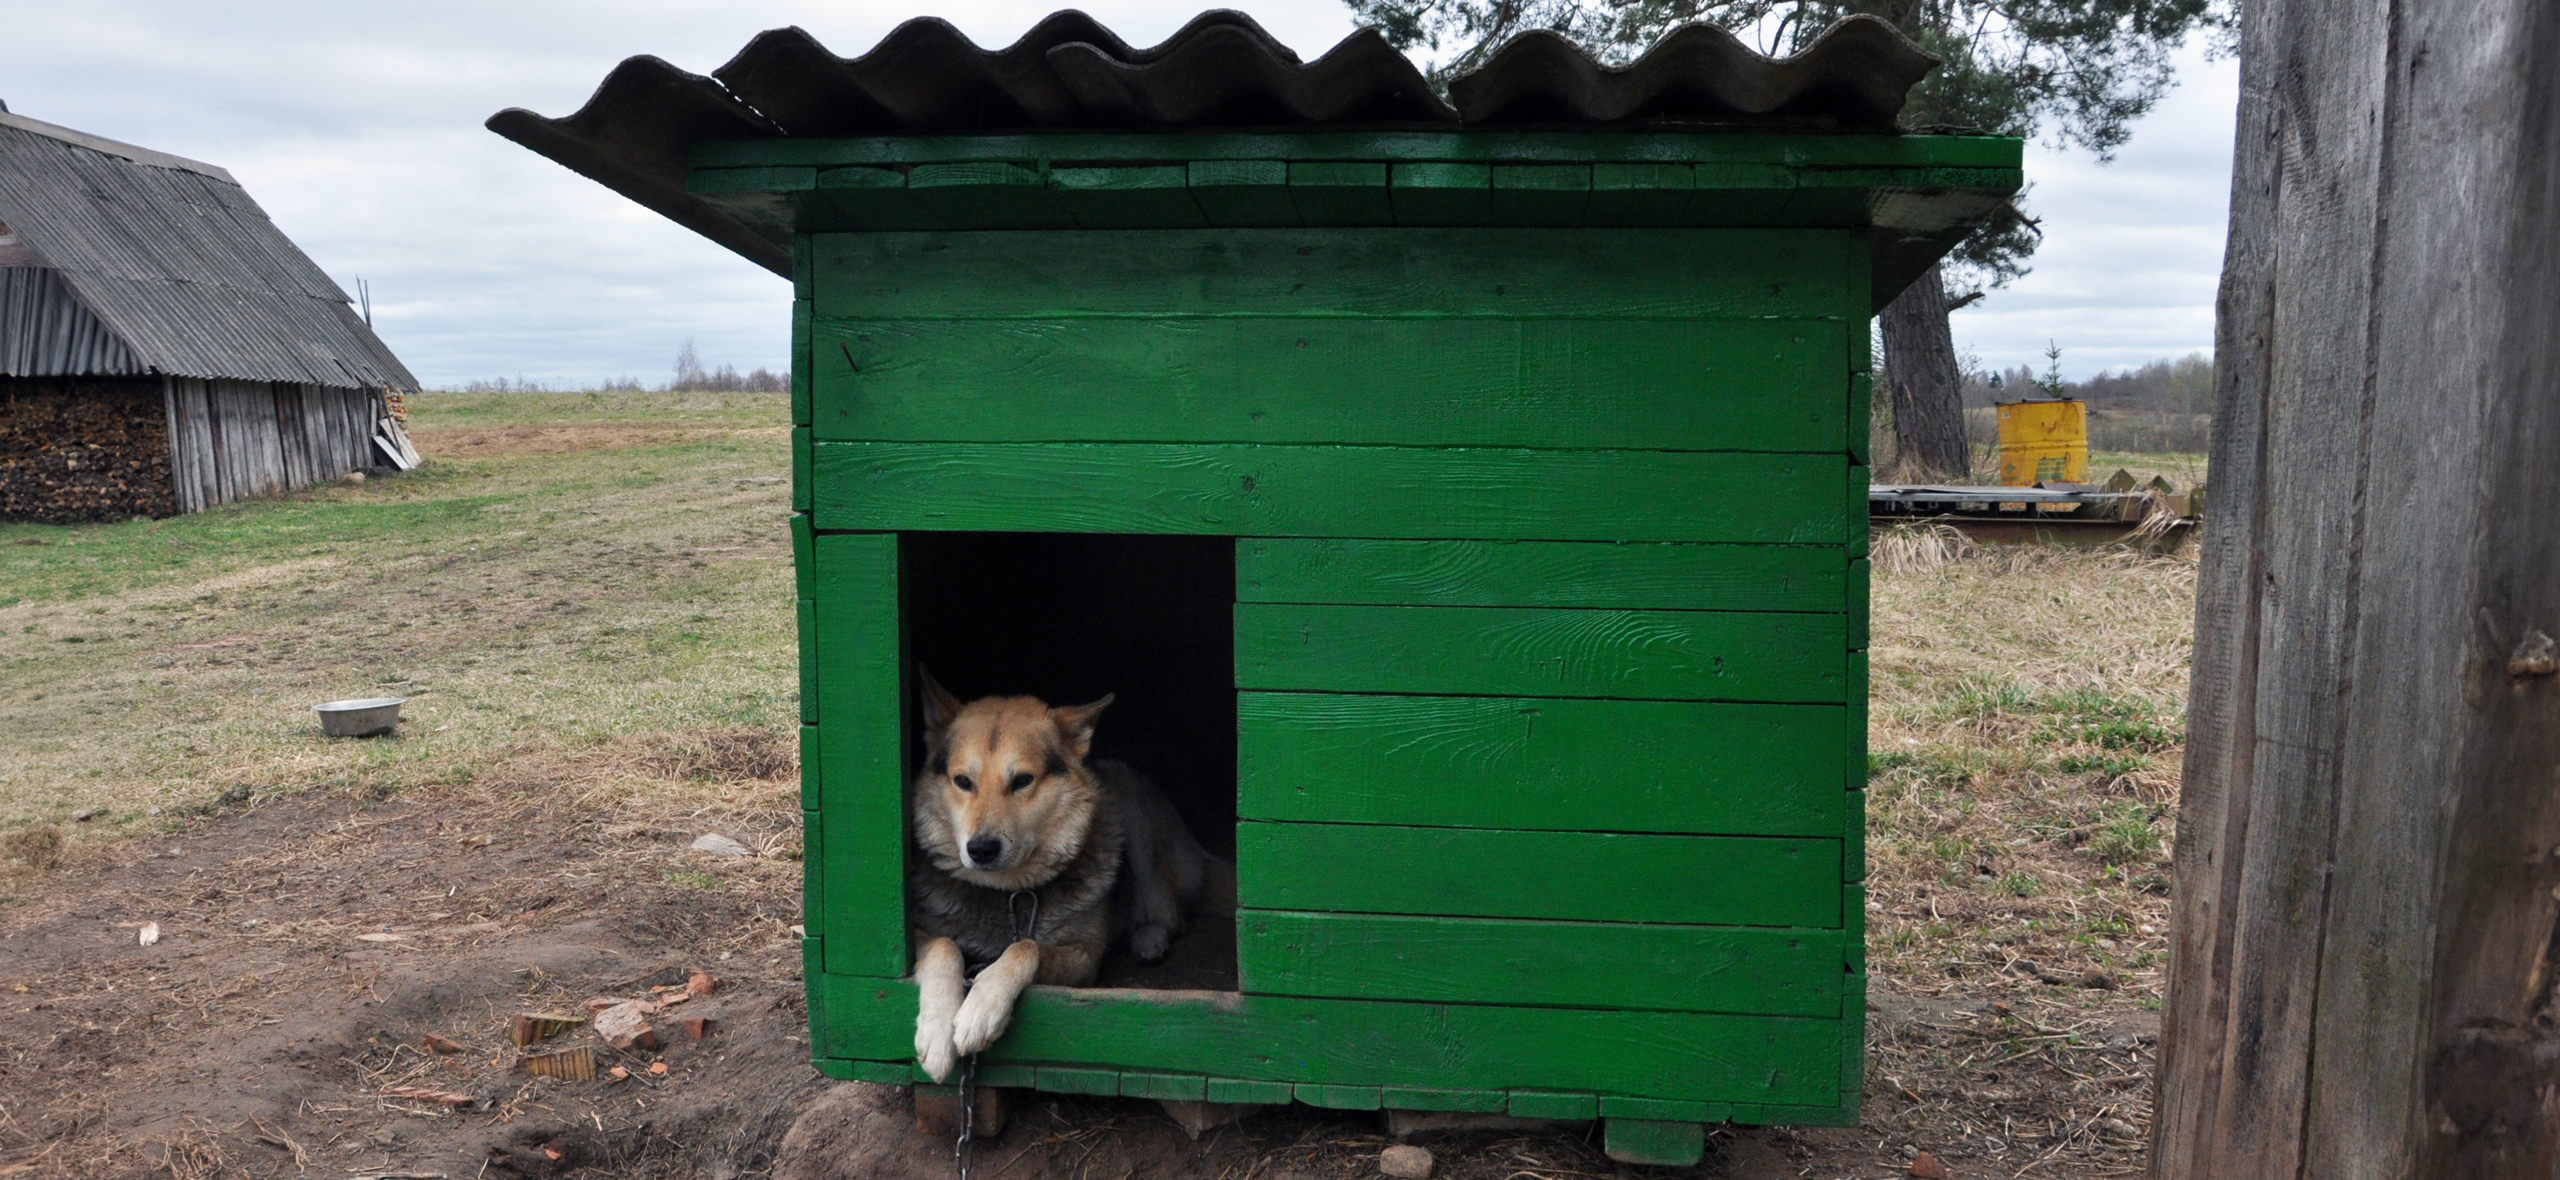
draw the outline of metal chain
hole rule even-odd
[[[962,1126],[955,1145],[955,1164],[959,1180],[969,1180],[974,1128],[975,1075],[978,1063],[978,1054],[971,1054],[967,1059],[960,1088],[960,1103],[962,1107]]]
[[[960,1087],[960,1104],[962,1108],[962,1125],[954,1147],[955,1166],[959,1180],[969,1180],[971,1174],[977,1070],[979,1055],[973,1053],[967,1058]],[[1007,911],[1009,932],[1015,941],[1031,937],[1036,930],[1039,902],[1038,893],[1031,891],[1014,891],[1007,895]],[[1017,916],[1017,901],[1027,897],[1029,901],[1027,919]]]

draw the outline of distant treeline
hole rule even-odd
[[[2091,449],[2147,453],[2201,453],[2209,451],[2213,408],[2213,371],[2210,357],[2200,353],[2073,382],[2041,382],[2025,365],[2004,371],[1969,375],[1964,392],[1969,436],[1979,447],[1993,444],[1996,434],[1994,407],[1998,403],[2058,395],[2088,404]]]
[[[2212,363],[2201,353],[2075,382],[2062,381],[2050,371],[2043,379],[2024,366],[2004,371],[1978,371],[1967,375],[1963,395],[1966,430],[1972,451],[1973,479],[1988,480],[1996,467],[1996,407],[1999,403],[2057,396],[2087,403],[2092,450],[2153,454],[2209,452],[2212,423]],[[1895,452],[1887,374],[1878,365],[1869,444],[1880,479],[1902,479]]]
[[[633,377],[612,378],[587,387],[515,379],[471,380],[456,388],[458,392],[475,393],[679,392],[745,392],[774,393],[787,392],[791,384],[788,370],[778,373],[761,366],[742,373],[732,364],[707,369],[699,360],[693,340],[688,337],[675,360],[673,377],[667,382],[652,387]]]

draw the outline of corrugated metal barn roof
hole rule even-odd
[[[1798,55],[1771,60],[1712,25],[1687,25],[1624,68],[1605,67],[1565,37],[1539,32],[1515,38],[1478,69],[1451,82],[1449,102],[1434,94],[1418,69],[1372,28],[1358,31],[1312,62],[1303,61],[1242,12],[1205,12],[1160,46],[1136,50],[1081,11],[1054,13],[1009,47],[983,51],[947,22],[931,18],[907,21],[861,58],[839,58],[798,27],[763,32],[709,78],[688,73],[654,56],[633,57],[616,66],[581,110],[559,120],[512,108],[487,121],[493,129],[770,268],[789,273],[788,248],[684,190],[688,149],[698,141],[1115,129],[1295,129],[1720,126],[1738,129],[1891,131],[1909,88],[1938,62],[1884,21],[1863,15],[1842,20]]]
[[[104,357],[148,371],[188,377],[295,382],[330,386],[416,388],[416,380],[349,306],[348,296],[284,235],[225,170],[0,112],[0,216],[78,305],[113,337],[114,349],[92,340],[70,353],[17,339],[0,340],[0,374],[41,375],[87,372]],[[31,299],[40,292],[32,281],[13,287]]]

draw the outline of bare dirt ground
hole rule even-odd
[[[44,896],[8,914],[0,942],[0,1175],[37,1178],[299,1176],[936,1177],[952,1175],[948,1142],[919,1133],[897,1090],[829,1083],[809,1069],[796,940],[797,866],[782,858],[718,858],[685,849],[699,824],[668,827],[562,803],[531,782],[499,790],[373,803],[323,793],[199,816],[174,833],[101,847],[50,873]],[[1993,1066],[1961,1103],[1977,1118],[2050,1107],[2079,1080],[2035,1051],[2048,1011],[2022,996],[2007,1015],[1973,1004],[1878,994],[1867,1128],[1720,1132],[1699,1169],[1635,1169],[1607,1162],[1588,1126],[1458,1132],[1418,1140],[1440,1152],[1440,1175],[1470,1180],[1680,1174],[1765,1178],[1899,1174],[1894,1139],[1906,1087],[1951,1085],[1942,1057],[1959,1052]],[[1284,1179],[1373,1175],[1385,1132],[1378,1118],[1284,1108],[1191,1142],[1149,1102],[1033,1098],[1009,1131],[978,1149],[978,1174],[1050,1180],[1144,1176]],[[660,1018],[661,1051],[613,1052],[583,1032],[556,1041],[597,1049],[597,1080],[570,1083],[529,1076],[507,1034],[515,1012],[580,1011],[589,997],[644,996],[697,970],[713,973],[721,986]],[[732,816],[717,826],[747,843],[787,844],[790,813],[780,807],[761,817]],[[792,1160],[780,1157],[794,1119],[820,1101],[834,1118],[814,1120]],[[2149,1047],[2137,1041],[2106,1055],[2120,1074],[2142,1076]],[[389,1095],[403,1085],[468,1096],[461,1107]],[[682,1015],[711,1018],[699,1043],[672,1022]],[[463,1046],[450,1056],[422,1047],[431,1032]],[[143,921],[159,924],[157,945],[138,944]],[[2137,1019],[2114,1035],[2138,1038],[2149,1030]],[[1933,1128],[1900,1132],[1933,1144]],[[2101,1174],[2048,1166],[2042,1175]]]

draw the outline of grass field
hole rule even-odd
[[[204,804],[320,790],[377,798],[449,788],[574,796],[615,817],[756,813],[740,830],[789,830],[796,684],[785,398],[781,394],[427,395],[413,400],[414,432],[432,462],[420,472],[160,521],[84,527],[0,525],[0,832],[59,824],[78,846],[166,828]],[[1884,538],[1874,579],[1867,934],[1878,1002],[1920,1006],[1871,1018],[1868,1113],[1841,1141],[1789,1140],[1796,1150],[1884,1152],[1909,1142],[2014,1173],[2043,1159],[2048,1174],[2116,1174],[2131,1166],[2148,1112],[2147,1024],[2159,1001],[2195,570],[2193,555],[1999,547],[1893,562]],[[316,701],[376,694],[412,699],[399,737],[369,741],[323,740],[309,708]],[[2106,456],[2095,464],[2194,482],[2201,456]],[[41,877],[0,875],[0,902]]]
[[[787,405],[784,395],[426,395],[414,400],[413,431],[433,462],[419,472],[158,521],[84,527],[0,525],[0,829],[96,810],[77,832],[96,836],[230,792],[275,793],[323,787],[385,793],[566,760],[539,772],[590,781],[682,762],[674,746],[729,730],[782,734],[796,718],[796,662],[789,547]],[[399,736],[381,741],[328,741],[318,734],[311,704],[378,694],[411,698]]]

